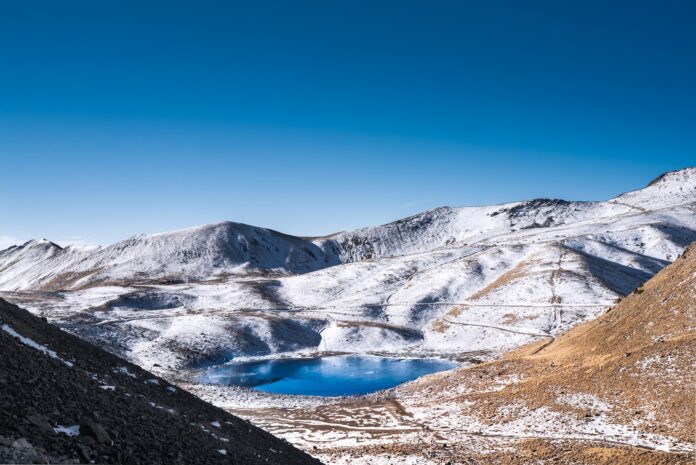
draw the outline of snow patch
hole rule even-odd
[[[73,367],[74,365],[72,362],[64,360],[58,356],[56,352],[47,348],[47,347],[36,342],[29,338],[23,336],[14,330],[11,326],[7,324],[3,324],[0,328],[7,333],[21,341],[24,344],[35,349],[40,351],[51,357],[59,360],[69,367]]]
[[[133,378],[137,378],[137,376],[129,371],[127,367],[123,366],[124,367],[119,367],[116,371],[121,374],[124,374]]]
[[[58,426],[53,428],[54,432],[56,433],[60,433],[65,434],[68,436],[76,436],[80,435],[80,426],[78,425],[67,426],[58,425]]]

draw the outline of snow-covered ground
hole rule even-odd
[[[135,237],[108,247],[92,249],[62,248],[46,240],[34,241],[0,252],[0,288],[4,296],[124,355],[143,366],[161,372],[196,369],[240,357],[268,357],[329,352],[364,352],[456,356],[473,353],[482,359],[534,340],[552,337],[579,322],[586,321],[641,284],[672,260],[696,237],[696,168],[664,175],[647,187],[604,202],[569,202],[558,200],[537,200],[487,207],[441,208],[389,224],[315,239],[293,237],[261,228],[227,222],[169,233]]]

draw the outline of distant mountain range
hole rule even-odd
[[[95,248],[61,247],[47,240],[32,241],[0,251],[0,290],[6,298],[22,304],[71,331],[99,343],[145,367],[162,371],[207,366],[233,357],[271,355],[283,352],[343,351],[348,352],[431,353],[485,357],[533,340],[548,338],[601,313],[618,298],[629,293],[677,257],[696,236],[696,167],[664,174],[644,188],[600,203],[542,199],[492,206],[455,208],[443,207],[388,224],[316,238],[295,237],[263,228],[227,222],[167,233],[133,237],[109,246]]]

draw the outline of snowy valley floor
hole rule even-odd
[[[611,408],[591,396],[569,396],[560,400],[575,411],[560,413],[551,408],[527,412],[522,421],[482,422],[475,413],[463,414],[473,404],[455,401],[441,402],[433,392],[437,386],[422,388],[410,386],[372,395],[349,398],[328,399],[324,398],[270,395],[241,389],[198,385],[182,385],[185,389],[287,440],[328,464],[407,464],[544,463],[557,461],[559,457],[565,457],[562,463],[687,463],[694,444],[658,434],[647,434],[640,429],[616,423],[603,414],[603,410]],[[482,389],[502,390],[517,380],[510,376]],[[449,374],[437,374],[420,379],[417,384],[437,383],[437,379]],[[593,416],[585,417],[587,410]]]

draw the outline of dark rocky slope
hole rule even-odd
[[[122,359],[60,330],[20,308],[0,299],[0,463],[41,463],[212,464],[217,463],[240,464],[316,464],[320,462],[270,434],[213,406]],[[62,426],[80,433],[74,436],[54,430]],[[38,344],[53,352],[42,351]]]

